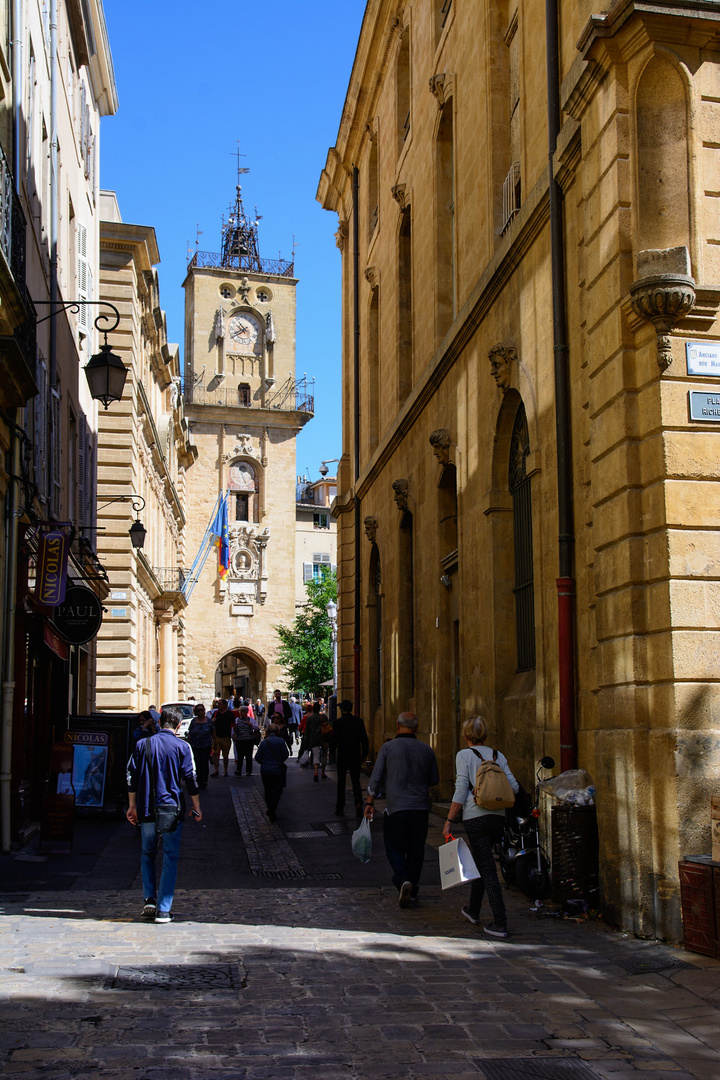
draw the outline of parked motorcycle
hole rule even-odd
[[[522,789],[514,807],[506,810],[505,824],[502,838],[495,848],[504,880],[509,884],[516,884],[530,899],[542,899],[550,889],[550,863],[540,842],[539,829],[539,819],[540,771],[554,769],[555,759],[546,756],[541,759],[533,801]]]

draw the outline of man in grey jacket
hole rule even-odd
[[[398,716],[396,737],[382,745],[368,785],[364,815],[372,820],[374,801],[379,792],[384,790],[386,794],[386,807],[383,817],[383,836],[387,858],[393,871],[392,879],[399,893],[399,907],[406,908],[416,905],[429,821],[430,787],[439,783],[439,773],[435,755],[431,747],[416,738],[418,719],[413,713],[403,712]]]

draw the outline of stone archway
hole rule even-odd
[[[258,697],[264,700],[267,695],[267,666],[262,657],[247,649],[235,649],[221,657],[216,667],[215,676],[215,696],[231,699],[235,696],[248,697],[254,702]]]

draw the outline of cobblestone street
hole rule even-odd
[[[635,1076],[714,1080],[720,1075],[720,963],[656,943],[633,940],[599,922],[578,922],[532,913],[530,902],[515,889],[505,890],[512,936],[506,941],[491,942],[459,915],[466,889],[440,891],[434,852],[428,850],[419,910],[399,910],[375,819],[373,859],[363,867],[349,851],[354,820],[333,817],[335,778],[318,785],[292,761],[277,824],[269,824],[262,810],[260,776],[213,780],[203,796],[204,821],[185,826],[173,925],[143,924],[137,836],[126,823],[86,822],[79,828],[73,857],[4,856],[1,933],[2,1056],[4,1074],[70,1080],[204,1080],[432,1078],[503,1080],[592,1080]],[[440,817],[433,819],[428,847],[440,844]]]

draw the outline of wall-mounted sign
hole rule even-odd
[[[63,603],[65,596],[67,572],[68,548],[68,536],[59,530],[41,533],[39,541],[36,597],[39,603],[53,607]]]
[[[689,341],[685,343],[686,350],[687,370],[689,375],[708,376],[720,376],[720,343],[710,342]]]
[[[116,618],[123,618],[127,617],[127,608],[123,607],[123,608],[116,607],[111,609],[111,617]]]
[[[111,600],[116,601],[123,601],[128,599],[128,594],[126,590],[112,590],[111,593]]]
[[[73,764],[71,781],[75,796],[75,806],[101,808],[103,804],[109,745],[109,737],[106,732],[68,731],[64,735],[65,740],[74,744]]]
[[[97,595],[85,586],[73,586],[67,589],[64,602],[55,608],[53,615],[53,624],[69,643],[79,645],[87,643],[97,635],[102,622],[102,607]]]
[[[720,423],[720,393],[710,393],[694,391],[689,391],[689,401],[690,419],[703,422],[716,422]]]

